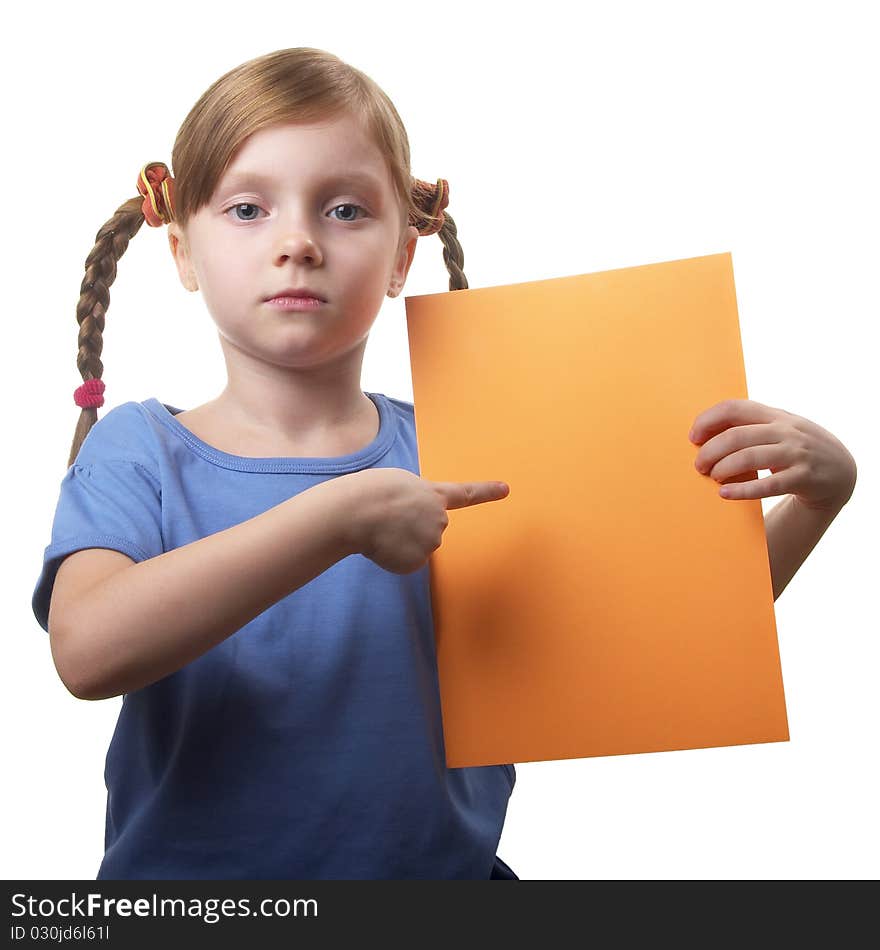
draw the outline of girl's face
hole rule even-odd
[[[353,117],[313,124],[285,124],[261,130],[245,141],[225,172],[209,203],[191,217],[185,234],[176,222],[169,224],[169,239],[183,286],[201,292],[218,329],[227,360],[241,350],[252,358],[290,368],[314,367],[362,349],[386,293],[399,294],[413,258],[419,232],[411,225],[401,231],[401,211],[383,155]],[[290,287],[306,287],[327,302],[309,311],[286,311],[265,303],[267,299]]]

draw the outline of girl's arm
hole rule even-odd
[[[809,555],[843,506],[827,510],[816,510],[804,506],[795,495],[790,495],[765,514],[765,527],[774,601],[776,600]]]
[[[348,555],[357,552],[352,528],[358,508],[352,478],[343,475],[319,484],[242,523],[163,554],[120,569],[88,589],[51,618],[53,639],[59,646],[55,660],[61,678],[73,695],[83,699],[105,699],[141,688],[183,667],[217,645],[272,605],[299,588]]]

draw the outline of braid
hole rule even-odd
[[[467,289],[469,285],[463,271],[463,251],[457,237],[457,230],[454,220],[445,210],[443,214],[444,220],[438,235],[443,245],[443,258],[450,276],[449,281],[449,290]]]
[[[109,307],[109,289],[116,277],[116,266],[132,238],[144,223],[143,198],[137,197],[123,203],[97,233],[94,246],[85,263],[85,273],[76,310],[76,316],[79,326],[77,360],[77,367],[84,381],[102,378],[103,366],[100,357],[103,346],[103,334],[106,312]],[[97,407],[82,408],[76,427],[68,461],[68,467],[74,463],[82,443],[97,420]]]
[[[448,183],[442,179],[433,184],[413,178],[411,194],[414,211],[410,218],[410,223],[414,225],[422,236],[438,233],[444,248],[443,255],[449,275],[449,290],[468,289],[468,283],[463,270],[463,251],[457,237],[457,229],[453,218],[444,210],[448,202]]]

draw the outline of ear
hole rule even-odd
[[[188,243],[183,230],[177,222],[172,221],[167,225],[169,243],[175,262],[181,282],[188,291],[198,291],[198,281],[193,267]]]
[[[413,260],[419,235],[418,230],[411,225],[406,228],[401,238],[400,246],[394,268],[389,279],[389,288],[387,295],[394,298],[401,292]]]

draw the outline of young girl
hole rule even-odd
[[[439,547],[449,509],[503,498],[507,489],[495,483],[437,484],[419,478],[413,404],[359,389],[366,338],[384,297],[400,294],[420,235],[439,233],[454,288],[467,288],[444,180],[434,187],[410,178],[408,138],[393,104],[371,79],[329,54],[312,48],[277,51],[228,72],[204,93],[181,127],[173,152],[174,181],[159,162],[144,167],[137,183],[142,196],[125,202],[99,232],[87,265],[78,311],[81,414],[32,608],[48,633],[57,672],[73,695],[89,700],[125,695],[106,761],[106,852],[97,879],[516,878],[495,854],[515,776],[513,766],[446,769],[430,606],[428,556]],[[171,247],[184,287],[201,291],[218,328],[229,384],[215,400],[185,413],[154,398],[118,405],[95,424],[102,397],[101,334],[117,261],[143,223],[168,226]]]
[[[99,232],[87,265],[78,311],[81,412],[32,609],[48,633],[57,672],[73,695],[89,700],[124,695],[107,760],[106,850],[97,878],[455,878],[516,879],[495,853],[515,778],[513,765],[446,769],[426,561],[448,525],[447,509],[505,498],[504,483],[441,484],[419,478],[413,404],[359,389],[367,337],[384,297],[401,293],[419,235],[439,234],[452,289],[468,288],[444,179],[432,186],[411,177],[406,132],[389,98],[364,74],[319,49],[291,49],[265,55],[225,74],[202,95],[178,133],[172,156],[175,179],[160,162],[144,166],[138,179],[139,197],[125,202]],[[117,261],[143,222],[168,226],[169,243],[183,285],[202,294],[219,331],[229,382],[218,398],[186,412],[152,399],[118,405],[95,424],[103,399],[101,334]],[[803,418],[748,400],[725,400],[695,418],[696,467],[740,499],[792,493],[766,517],[774,597],[780,593],[853,491],[856,464],[832,434]],[[773,476],[744,482],[738,474],[769,467]]]

